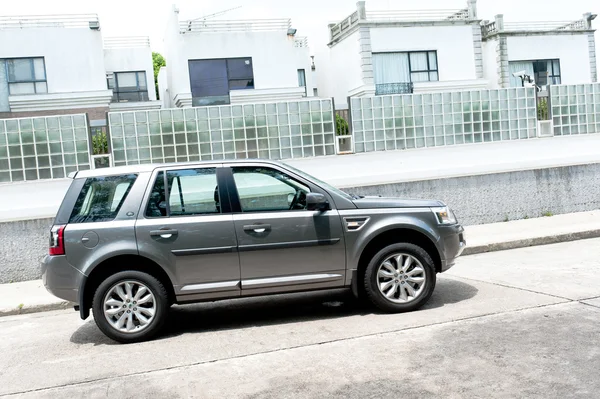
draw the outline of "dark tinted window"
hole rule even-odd
[[[158,174],[150,196],[146,211],[146,217],[167,217],[167,207],[165,195],[164,172],[160,171]]]
[[[230,100],[229,94],[231,90],[254,89],[254,83],[252,57],[247,58],[194,60],[188,60],[192,95],[192,105],[197,106],[229,104]]]
[[[114,220],[138,176],[133,174],[131,175],[114,176],[90,178],[86,179],[77,199],[68,223],[78,223],[101,222]]]

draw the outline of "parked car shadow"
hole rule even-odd
[[[335,290],[248,298],[172,307],[164,332],[156,339],[163,339],[193,332],[202,332],[264,326],[348,317],[372,314],[378,311],[371,306],[354,298],[349,290]],[[469,284],[456,280],[440,279],[431,298],[423,309],[433,309],[467,300],[475,296],[479,290]],[[71,336],[71,342],[78,344],[112,345],[117,343],[102,334],[91,319]]]

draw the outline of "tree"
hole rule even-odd
[[[161,54],[156,52],[152,52],[153,65],[154,69],[154,77],[155,87],[157,99],[161,98],[160,97],[158,86],[158,75],[161,67],[166,66],[166,62],[164,58]]]

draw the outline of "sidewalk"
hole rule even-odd
[[[600,237],[600,210],[595,211],[560,215],[549,217],[466,227],[467,248],[464,255],[469,255],[539,245],[543,245],[576,240]],[[56,298],[47,292],[40,280],[0,285],[0,316],[4,316],[70,308],[71,304]]]

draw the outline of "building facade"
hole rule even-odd
[[[289,19],[271,20],[241,20],[237,21],[197,20],[179,21],[179,10],[174,7],[169,19],[165,36],[165,56],[167,60],[166,77],[160,79],[160,92],[166,94],[164,105],[168,107],[183,107],[268,101],[291,100],[314,95],[314,85],[307,39],[296,36]]]
[[[550,84],[576,84],[593,83],[597,81],[595,34],[592,24],[595,15],[586,12],[581,20],[569,22],[533,22],[505,23],[503,15],[497,15],[493,22],[485,21],[482,26],[484,62],[485,66],[484,75],[492,88],[520,87],[524,84],[518,74],[523,72],[534,80],[536,85],[543,89]]]
[[[328,53],[319,58],[319,66],[322,71],[319,88],[325,96],[334,96],[338,108],[344,108],[347,96],[356,96],[454,90],[458,87],[470,89],[486,87],[487,83],[483,78],[482,49],[480,21],[477,17],[476,0],[469,0],[467,9],[444,11],[366,11],[365,1],[359,1],[355,12],[339,23],[329,25],[330,40]]]
[[[98,17],[92,14],[79,15],[0,17],[0,106],[0,118],[82,113],[86,112],[91,120],[105,119],[106,112],[125,103],[136,109],[135,103],[142,108],[152,104],[159,106],[155,95],[151,53],[148,38],[120,38],[103,40]]]

